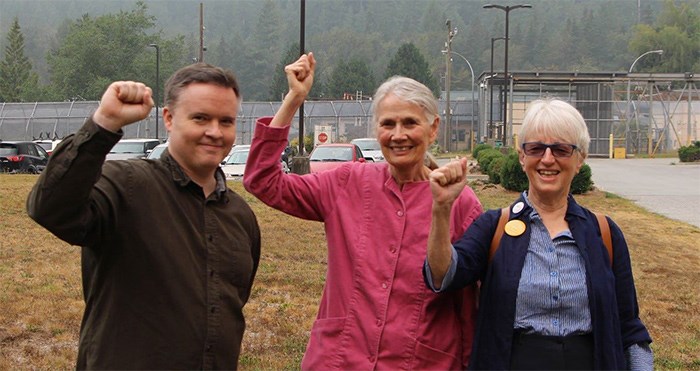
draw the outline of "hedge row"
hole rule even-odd
[[[479,144],[473,150],[472,155],[477,161],[481,171],[489,176],[489,182],[496,184],[501,184],[504,188],[512,191],[521,192],[528,189],[529,183],[527,177],[520,164],[518,154],[515,150],[511,150],[507,155],[487,144]],[[589,165],[584,163],[579,172],[573,179],[570,192],[574,194],[582,194],[592,189],[593,185],[591,169]]]
[[[691,162],[700,161],[700,141],[696,141],[688,146],[680,147],[678,151],[679,159],[682,162]]]

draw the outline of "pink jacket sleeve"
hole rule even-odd
[[[289,126],[282,128],[268,127],[272,117],[264,117],[257,121],[243,180],[244,187],[252,194],[269,206],[291,215],[308,220],[323,221],[325,216],[332,210],[337,187],[348,180],[349,167],[341,167],[336,170],[315,174],[300,175],[296,174],[285,174],[282,170],[280,159],[281,154],[287,143],[287,138],[289,131]]]

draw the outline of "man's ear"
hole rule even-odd
[[[172,126],[172,114],[169,108],[167,106],[162,108],[162,115],[165,127],[168,132],[171,132]]]

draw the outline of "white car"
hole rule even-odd
[[[385,161],[381,149],[380,145],[376,138],[356,138],[358,139],[353,139],[350,143],[358,146],[362,152],[364,158],[368,161],[377,162],[381,162]]]
[[[149,159],[160,159],[161,156],[164,151],[167,148],[168,144],[166,141],[166,143],[160,144],[153,148],[148,154],[146,158]]]
[[[235,145],[230,153],[230,154],[221,167],[225,175],[227,180],[239,180],[243,177],[248,156],[250,148],[250,145]]]

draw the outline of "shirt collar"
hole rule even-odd
[[[196,185],[172,156],[166,148],[161,156],[161,159],[170,170],[172,178],[179,186],[184,187],[188,186],[191,183]],[[221,168],[219,167],[215,170],[216,187],[214,193],[219,197],[226,193],[227,189],[225,176]]]
[[[577,204],[575,200],[570,193],[567,198],[567,205],[566,218],[567,220],[574,216],[585,219],[586,218],[585,213],[582,207]],[[529,201],[528,196],[527,190],[524,190],[521,195],[517,202],[524,202],[526,206],[523,210],[523,214],[524,213],[531,210],[530,214],[531,218],[534,215],[538,215],[536,211]]]

